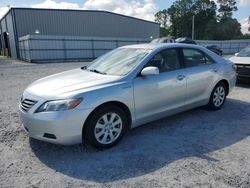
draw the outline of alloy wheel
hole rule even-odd
[[[109,144],[114,142],[118,138],[122,131],[122,120],[120,116],[116,113],[112,112],[113,113],[107,113],[102,116],[97,122],[95,126],[94,134],[97,141],[102,144]]]
[[[225,98],[225,90],[222,86],[218,86],[215,90],[213,96],[213,102],[216,107],[220,107],[223,103]]]

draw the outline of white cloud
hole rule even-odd
[[[241,25],[241,30],[243,34],[248,33],[250,33],[248,30],[248,29],[250,26],[250,21],[249,23],[248,18],[246,18],[244,19],[239,21]]]
[[[239,3],[240,6],[243,6],[250,5],[250,0],[240,0]]]
[[[76,3],[60,2],[58,3],[52,0],[46,0],[43,2],[38,4],[34,4],[30,6],[33,8],[50,8],[54,9],[52,8],[57,9],[78,9],[80,8],[78,4]]]
[[[6,14],[9,9],[8,7],[0,7],[0,19],[1,19],[3,15],[4,17],[5,12]]]
[[[92,0],[88,0],[84,3],[83,8],[86,9],[90,9],[105,10],[117,13],[135,17],[152,21],[154,20],[154,15],[159,9],[159,8],[154,1],[155,0],[143,0],[145,1],[141,2],[138,0]]]

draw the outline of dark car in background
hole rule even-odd
[[[193,40],[187,37],[182,37],[175,39],[172,37],[163,37],[161,38],[157,38],[153,39],[150,43],[154,44],[159,43],[180,43],[191,44],[195,44],[197,43]]]
[[[207,45],[206,48],[221,56],[223,55],[223,53],[222,49],[221,49],[216,45]]]
[[[154,44],[159,43],[175,43],[175,39],[171,37],[163,37],[161,38],[157,38],[153,39],[150,43]]]
[[[196,45],[197,43],[193,40],[191,38],[185,37],[181,37],[176,39],[169,37],[164,37],[160,38],[157,38],[152,40],[150,43],[154,44],[159,43],[177,43],[192,44]],[[222,56],[223,52],[217,45],[214,45],[210,44],[212,45],[207,45],[206,48],[219,55]]]
[[[180,37],[181,38],[177,38],[175,41],[176,43],[180,43],[191,44],[197,44],[195,41],[187,37]]]

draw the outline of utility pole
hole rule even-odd
[[[193,15],[192,18],[192,40],[194,40],[194,27],[195,15]]]

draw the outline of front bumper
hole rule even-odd
[[[236,64],[237,68],[237,79],[240,80],[245,80],[250,81],[250,65],[240,64]]]
[[[237,79],[239,80],[246,81],[250,81],[250,75],[237,75]]]
[[[25,129],[30,137],[40,140],[57,144],[69,145],[73,144],[77,144],[82,142],[82,129],[85,121],[90,113],[91,113],[92,109],[87,109],[83,110],[75,109],[64,111],[35,113],[31,112],[24,112],[19,105],[19,113],[22,124]]]

